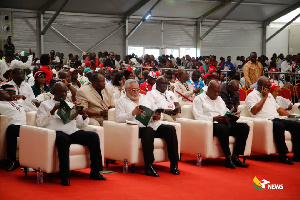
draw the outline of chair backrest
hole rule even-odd
[[[252,89],[248,89],[247,91],[247,95],[248,95],[254,90]]]
[[[245,105],[239,105],[238,108],[238,112],[240,112],[241,110],[240,116],[249,117],[251,117],[251,115],[249,111],[248,110],[247,106]]]
[[[290,83],[290,88],[289,88],[291,92],[291,95],[294,96],[295,94],[294,86],[291,84]]]
[[[247,94],[245,90],[243,89],[239,89],[239,100],[241,101],[245,101]]]
[[[300,90],[300,86],[296,85],[295,87],[295,91],[297,98],[299,98]]]
[[[279,92],[279,95],[287,99],[291,100],[291,91],[289,89],[285,88],[281,88]]]
[[[192,105],[183,105],[181,108],[181,118],[194,119],[194,116],[192,112]]]
[[[108,121],[116,121],[115,116],[115,108],[112,108],[108,110]]]

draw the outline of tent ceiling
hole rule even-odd
[[[298,0],[244,0],[244,2],[233,11],[225,20],[248,21],[255,21],[262,22],[270,17],[291,6],[300,1]],[[222,0],[164,0],[152,11],[152,15],[156,17],[179,18],[193,18],[195,19],[202,15],[222,2]],[[86,1],[78,0],[69,0],[65,7],[63,8],[62,12],[81,13],[111,15],[122,17],[132,8],[140,2],[146,0],[84,0]],[[22,9],[38,11],[41,8],[50,0],[28,0],[24,1],[16,0],[11,0],[7,1],[0,1],[0,8]],[[207,18],[208,19],[218,20],[239,0],[233,0],[233,1]],[[133,16],[143,16],[157,0],[151,0],[135,12],[134,11]],[[49,7],[46,11],[57,11],[64,1],[53,0],[55,3]]]

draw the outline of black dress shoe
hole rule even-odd
[[[61,178],[61,185],[64,186],[70,186],[70,183],[69,178]]]
[[[93,180],[107,180],[107,178],[106,178],[99,173],[98,172],[96,173],[90,173],[90,174],[89,178]]]
[[[237,168],[236,167],[234,163],[233,163],[231,158],[225,158],[225,167],[233,169]]]
[[[235,166],[237,167],[248,168],[249,166],[249,165],[244,163],[239,160],[239,158],[233,159],[232,157],[232,160]]]
[[[7,169],[5,170],[9,172],[12,171],[13,171],[19,167],[20,165],[18,161],[14,161],[10,162],[10,163]]]
[[[159,175],[154,169],[152,165],[148,165],[146,166],[145,167],[145,174],[149,176],[158,177],[159,177]]]
[[[171,164],[170,167],[170,173],[174,174],[175,175],[179,175],[180,173],[179,169],[178,168],[178,164]]]
[[[292,165],[295,163],[287,158],[289,157],[280,157],[279,162],[285,164]]]

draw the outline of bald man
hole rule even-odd
[[[239,96],[239,81],[235,80],[232,80],[228,83],[223,83],[221,86],[220,96],[223,100],[225,102],[226,106],[230,111],[231,112],[237,112],[238,105],[240,105]]]
[[[61,108],[60,101],[65,100],[67,96],[67,91],[68,89],[64,82],[57,82],[53,87],[53,91],[54,99],[42,102],[37,112],[37,126],[43,127],[57,131],[56,132],[56,141],[55,141],[58,153],[59,161],[59,173],[61,177],[61,185],[66,186],[70,186],[69,175],[69,149],[71,144],[79,144],[83,145],[88,146],[90,152],[91,168],[90,175],[90,179],[97,180],[106,180],[106,178],[101,175],[99,171],[103,170],[102,162],[102,158],[100,146],[100,140],[98,134],[94,132],[79,130],[76,126],[82,127],[88,125],[89,119],[85,108],[81,111],[77,111],[79,115],[76,118],[76,120],[72,120],[71,122],[64,124],[61,118],[57,114],[57,110]],[[67,102],[70,108],[74,108],[74,104]]]
[[[280,116],[289,116],[290,114],[284,109],[279,106],[274,98],[270,92],[271,84],[269,78],[263,76],[258,79],[257,84],[257,89],[253,90],[247,97],[245,102],[248,109],[252,116],[252,117],[273,120],[273,135],[274,139],[279,155],[279,162],[286,164],[292,165],[294,163],[285,155],[289,152],[285,142],[285,131],[289,131],[292,135],[293,153],[294,151],[293,160],[299,162],[300,162],[300,136],[299,132],[300,128],[300,123],[298,122],[288,120],[280,119]]]
[[[113,92],[112,88],[106,87],[105,78],[104,76],[98,73],[93,73],[91,77],[91,83],[89,83],[85,86],[80,88],[77,92],[76,96],[77,102],[82,104],[86,109],[87,107],[87,111],[86,111],[90,118],[90,125],[95,125],[99,126],[103,124],[103,120],[106,120],[108,117],[108,109],[114,107],[114,103]]]
[[[217,137],[222,149],[225,156],[225,167],[235,169],[236,167],[240,167],[247,168],[249,165],[241,162],[239,159],[239,155],[243,155],[244,153],[246,142],[249,132],[249,126],[245,123],[230,123],[231,125],[230,127],[229,124],[230,119],[224,116],[227,111],[229,111],[225,103],[219,95],[221,90],[220,85],[216,80],[211,80],[208,86],[208,90],[197,96],[195,98],[192,105],[192,111],[194,116],[196,120],[202,120],[214,122],[213,125],[213,135]],[[233,153],[230,152],[229,143],[229,136],[235,136],[236,141]]]

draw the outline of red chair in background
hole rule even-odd
[[[285,88],[281,88],[279,92],[279,95],[285,98],[290,100],[291,102],[291,91],[289,89]]]
[[[247,95],[248,95],[254,90],[252,89],[248,89],[247,91]]]
[[[245,90],[246,89],[240,88],[239,91],[239,100],[241,101],[245,101],[247,94]]]

